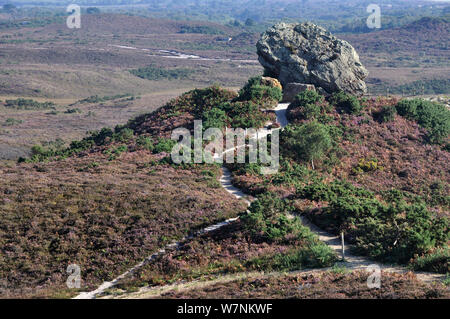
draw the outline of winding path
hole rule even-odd
[[[179,241],[171,243],[155,253],[151,255],[141,262],[111,281],[102,283],[97,289],[89,292],[83,292],[72,299],[94,299],[98,296],[102,295],[105,291],[114,287],[122,280],[153,260],[160,255],[164,254],[168,251],[179,248],[183,243],[193,238],[219,229],[237,220],[239,218],[233,218],[208,227],[199,231],[193,235],[184,238]],[[247,195],[237,188],[232,185],[232,177],[231,173],[227,168],[223,167],[223,173],[220,179],[220,183],[225,190],[239,199],[243,199],[250,207],[251,201],[245,198]],[[287,120],[285,115],[288,104],[279,104],[275,109],[277,116],[277,120],[281,123],[286,123],[283,127],[287,125]],[[258,138],[260,139],[268,135],[273,130],[265,129],[262,134],[258,134]],[[222,154],[222,156],[227,153],[245,146],[246,145],[237,145],[236,147],[226,150]]]
[[[349,269],[356,270],[366,269],[370,266],[378,266],[382,271],[391,272],[403,273],[410,271],[404,267],[378,263],[361,256],[357,256],[352,254],[348,251],[351,245],[345,245],[345,259],[339,263]],[[312,232],[318,235],[319,239],[324,242],[339,255],[342,253],[342,245],[339,237],[326,232],[316,226],[303,216],[299,216],[301,219],[303,224],[311,229]],[[238,198],[242,198],[245,200],[246,194],[241,190],[233,186],[231,174],[225,167],[224,169],[224,173],[220,181],[223,187]],[[281,103],[274,109],[277,117],[277,121],[280,125],[282,129],[287,126],[288,122],[286,114],[288,103]],[[442,274],[429,273],[425,272],[414,272],[418,279],[428,283],[445,280],[446,276]],[[229,184],[232,187],[229,191]]]
[[[105,296],[105,298],[154,298],[160,296],[164,293],[174,290],[180,291],[204,287],[219,283],[224,283],[241,279],[276,277],[286,275],[286,272],[274,272],[270,273],[252,272],[246,272],[242,273],[234,274],[219,277],[215,279],[207,281],[203,281],[199,280],[186,283],[179,283],[157,287],[146,287],[142,288],[137,292],[124,294],[120,296]],[[114,287],[124,278],[144,266],[158,256],[167,252],[178,248],[186,241],[203,234],[208,233],[221,228],[237,220],[239,218],[233,218],[206,228],[198,232],[194,235],[183,238],[182,240],[169,245],[149,257],[112,281],[103,283],[100,287],[93,291],[79,294],[75,299],[93,299],[102,295],[106,290]],[[347,251],[351,246],[347,244],[345,254],[345,259],[338,264],[350,270],[362,270],[366,269],[370,266],[378,266],[382,270],[386,272],[404,273],[409,271],[408,268],[378,263],[361,256],[357,256],[352,254]],[[340,239],[336,236],[328,233],[320,229],[304,217],[300,216],[304,225],[308,227],[324,242],[330,247],[339,255],[342,251]],[[223,165],[223,173],[220,179],[220,183],[225,190],[237,198],[245,201],[249,207],[252,202],[248,199],[248,195],[232,184],[232,173]],[[288,125],[286,113],[289,103],[280,103],[274,110],[279,124],[282,129]],[[445,275],[432,273],[420,272],[414,272],[418,279],[424,282],[429,283],[445,280]],[[331,268],[321,268],[319,269],[312,269],[289,272],[289,274],[303,274],[328,270]],[[264,134],[258,136],[258,138],[264,137],[273,131],[268,129]],[[241,145],[229,150],[224,151],[223,154],[242,147]]]

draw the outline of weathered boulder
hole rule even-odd
[[[315,91],[315,86],[311,84],[295,83],[289,83],[284,87],[283,92],[283,102],[290,102],[294,101],[295,97],[300,93],[307,90],[311,90]]]
[[[367,76],[368,72],[361,63],[355,50],[348,42],[336,38],[323,28],[310,23],[295,24],[289,23],[280,23],[270,28],[263,33],[257,44],[257,51],[260,62],[265,69],[267,74],[279,79],[284,88],[289,83],[299,83],[312,84],[323,89],[328,93],[343,91],[357,95],[364,94],[367,90],[364,80]]]

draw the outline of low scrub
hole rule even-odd
[[[410,120],[416,121],[420,125],[428,130],[428,137],[431,143],[441,144],[447,141],[450,133],[450,111],[443,105],[421,99],[415,99],[407,100],[405,99],[400,101],[396,106],[398,114]]]
[[[152,80],[157,80],[166,79],[170,80],[179,79],[185,79],[194,72],[192,70],[179,68],[173,69],[167,69],[161,68],[151,65],[149,66],[140,68],[129,71],[134,75],[143,79]]]
[[[449,264],[450,258],[450,248],[446,247],[443,247],[421,256],[417,256],[412,260],[411,264],[411,268],[417,271],[424,271],[441,273],[443,274],[450,273],[450,268]]]
[[[435,217],[421,200],[416,198],[414,203],[407,204],[398,192],[392,192],[386,195],[386,203],[379,200],[370,192],[342,181],[335,181],[328,185],[321,182],[316,182],[299,189],[298,197],[329,203],[326,207],[311,213],[312,219],[319,225],[337,233],[343,231],[354,244],[357,252],[378,260],[407,264],[413,256],[423,254],[433,249],[444,246],[449,239],[448,227],[450,221],[445,217]]]
[[[38,102],[34,100],[30,99],[18,98],[20,99],[10,100],[6,100],[5,105],[5,107],[20,110],[27,110],[46,109],[55,108],[56,106],[57,105],[52,102]]]
[[[360,113],[363,107],[357,97],[351,95],[344,92],[338,92],[334,94],[333,94],[331,98],[330,99],[330,103],[339,109],[347,113],[352,114],[356,114]]]
[[[254,77],[250,78],[246,85],[240,90],[239,95],[235,101],[250,101],[262,107],[269,108],[274,107],[281,101],[282,97],[282,91],[280,87],[273,85],[268,85],[268,82],[263,82],[262,77]]]

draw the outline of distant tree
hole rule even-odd
[[[253,26],[255,25],[255,21],[253,19],[249,18],[247,18],[246,22],[245,20],[245,25],[248,26]]]
[[[3,5],[3,9],[4,11],[9,13],[13,12],[16,8],[16,6],[12,4],[8,3],[8,4]]]
[[[234,20],[233,25],[233,26],[238,27],[242,26],[240,22],[238,20]]]
[[[86,12],[88,13],[86,14],[100,14],[100,9],[96,7],[91,7],[87,8]]]

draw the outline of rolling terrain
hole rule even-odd
[[[246,210],[246,204],[220,188],[220,166],[200,164],[174,165],[168,154],[174,144],[166,138],[172,129],[180,126],[191,127],[193,119],[202,114],[207,123],[219,108],[225,111],[224,125],[244,125],[261,127],[273,118],[270,111],[281,98],[279,88],[256,84],[254,78],[238,93],[215,87],[190,91],[171,101],[155,112],[139,116],[112,130],[105,128],[80,141],[73,141],[67,150],[35,149],[32,157],[19,164],[2,168],[2,175],[7,182],[2,186],[1,223],[3,251],[0,270],[3,278],[2,297],[74,297],[78,292],[95,290],[102,282],[115,278],[171,242],[228,218],[240,216],[238,220],[216,231],[188,240],[179,248],[157,256],[120,280],[116,290],[106,291],[111,294],[136,291],[141,287],[155,287],[176,283],[210,279],[217,297],[257,297],[264,294],[275,297],[385,297],[390,294],[405,298],[445,298],[447,291],[440,283],[422,283],[413,275],[386,275],[385,288],[377,295],[362,287],[363,275],[356,272],[347,273],[337,266],[331,273],[324,272],[308,277],[290,277],[299,284],[311,277],[314,291],[291,295],[290,278],[277,282],[288,290],[282,295],[271,290],[270,277],[256,276],[262,285],[256,289],[251,272],[284,272],[332,267],[338,259],[335,252],[305,225],[299,216],[304,216],[328,231],[344,230],[348,241],[354,245],[354,253],[375,261],[405,265],[411,270],[432,271],[445,274],[448,268],[448,184],[437,180],[448,181],[448,161],[441,159],[448,156],[448,123],[443,136],[433,126],[421,127],[420,120],[406,120],[403,115],[394,115],[380,122],[380,109],[402,108],[410,103],[393,100],[359,100],[360,111],[349,112],[333,99],[326,101],[318,95],[313,95],[322,110],[316,120],[327,128],[333,142],[326,156],[316,161],[314,170],[295,150],[299,145],[289,137],[316,121],[303,119],[301,99],[288,107],[289,124],[281,134],[282,158],[280,170],[276,175],[262,176],[259,172],[260,164],[229,164],[233,183],[258,199]],[[83,285],[78,291],[65,288],[65,269],[68,263],[79,264],[83,272]],[[214,278],[241,273],[243,280],[233,276],[219,287],[214,286]],[[331,280],[342,293],[335,295],[325,288]],[[191,289],[185,296],[202,296],[205,288]],[[432,161],[426,157],[439,158],[430,172],[422,162]],[[229,287],[242,286],[245,295],[230,294]],[[386,133],[366,139],[370,127]],[[422,174],[402,173],[401,168],[413,166]],[[430,111],[443,112],[441,116],[448,117],[447,110],[430,106]],[[407,140],[414,151],[407,151],[402,144]],[[262,95],[250,94],[254,90],[264,90]],[[169,291],[167,297],[184,297]],[[336,215],[346,209],[348,215]],[[384,153],[378,153],[378,147],[384,148]],[[390,147],[382,147],[383,139]]]
[[[71,298],[76,297],[139,298],[449,298],[450,118],[448,105],[450,62],[449,16],[424,18],[376,31],[337,34],[355,47],[369,72],[369,95],[361,97],[338,93],[326,97],[311,91],[302,92],[290,105],[279,104],[283,94],[277,79],[263,79],[255,48],[261,25],[179,19],[182,13],[159,18],[129,13],[84,14],[80,30],[67,29],[63,17],[17,16],[0,13],[0,235],[0,298]],[[280,167],[275,175],[260,174],[264,164],[173,164],[170,154],[175,142],[170,139],[173,130],[182,126],[192,131],[195,119],[202,119],[207,128],[266,128],[266,132],[280,129]],[[372,263],[383,268],[381,289],[368,289],[365,268]],[[79,289],[67,288],[67,265],[80,265],[82,281]],[[337,237],[344,233],[349,258],[342,262]]]

